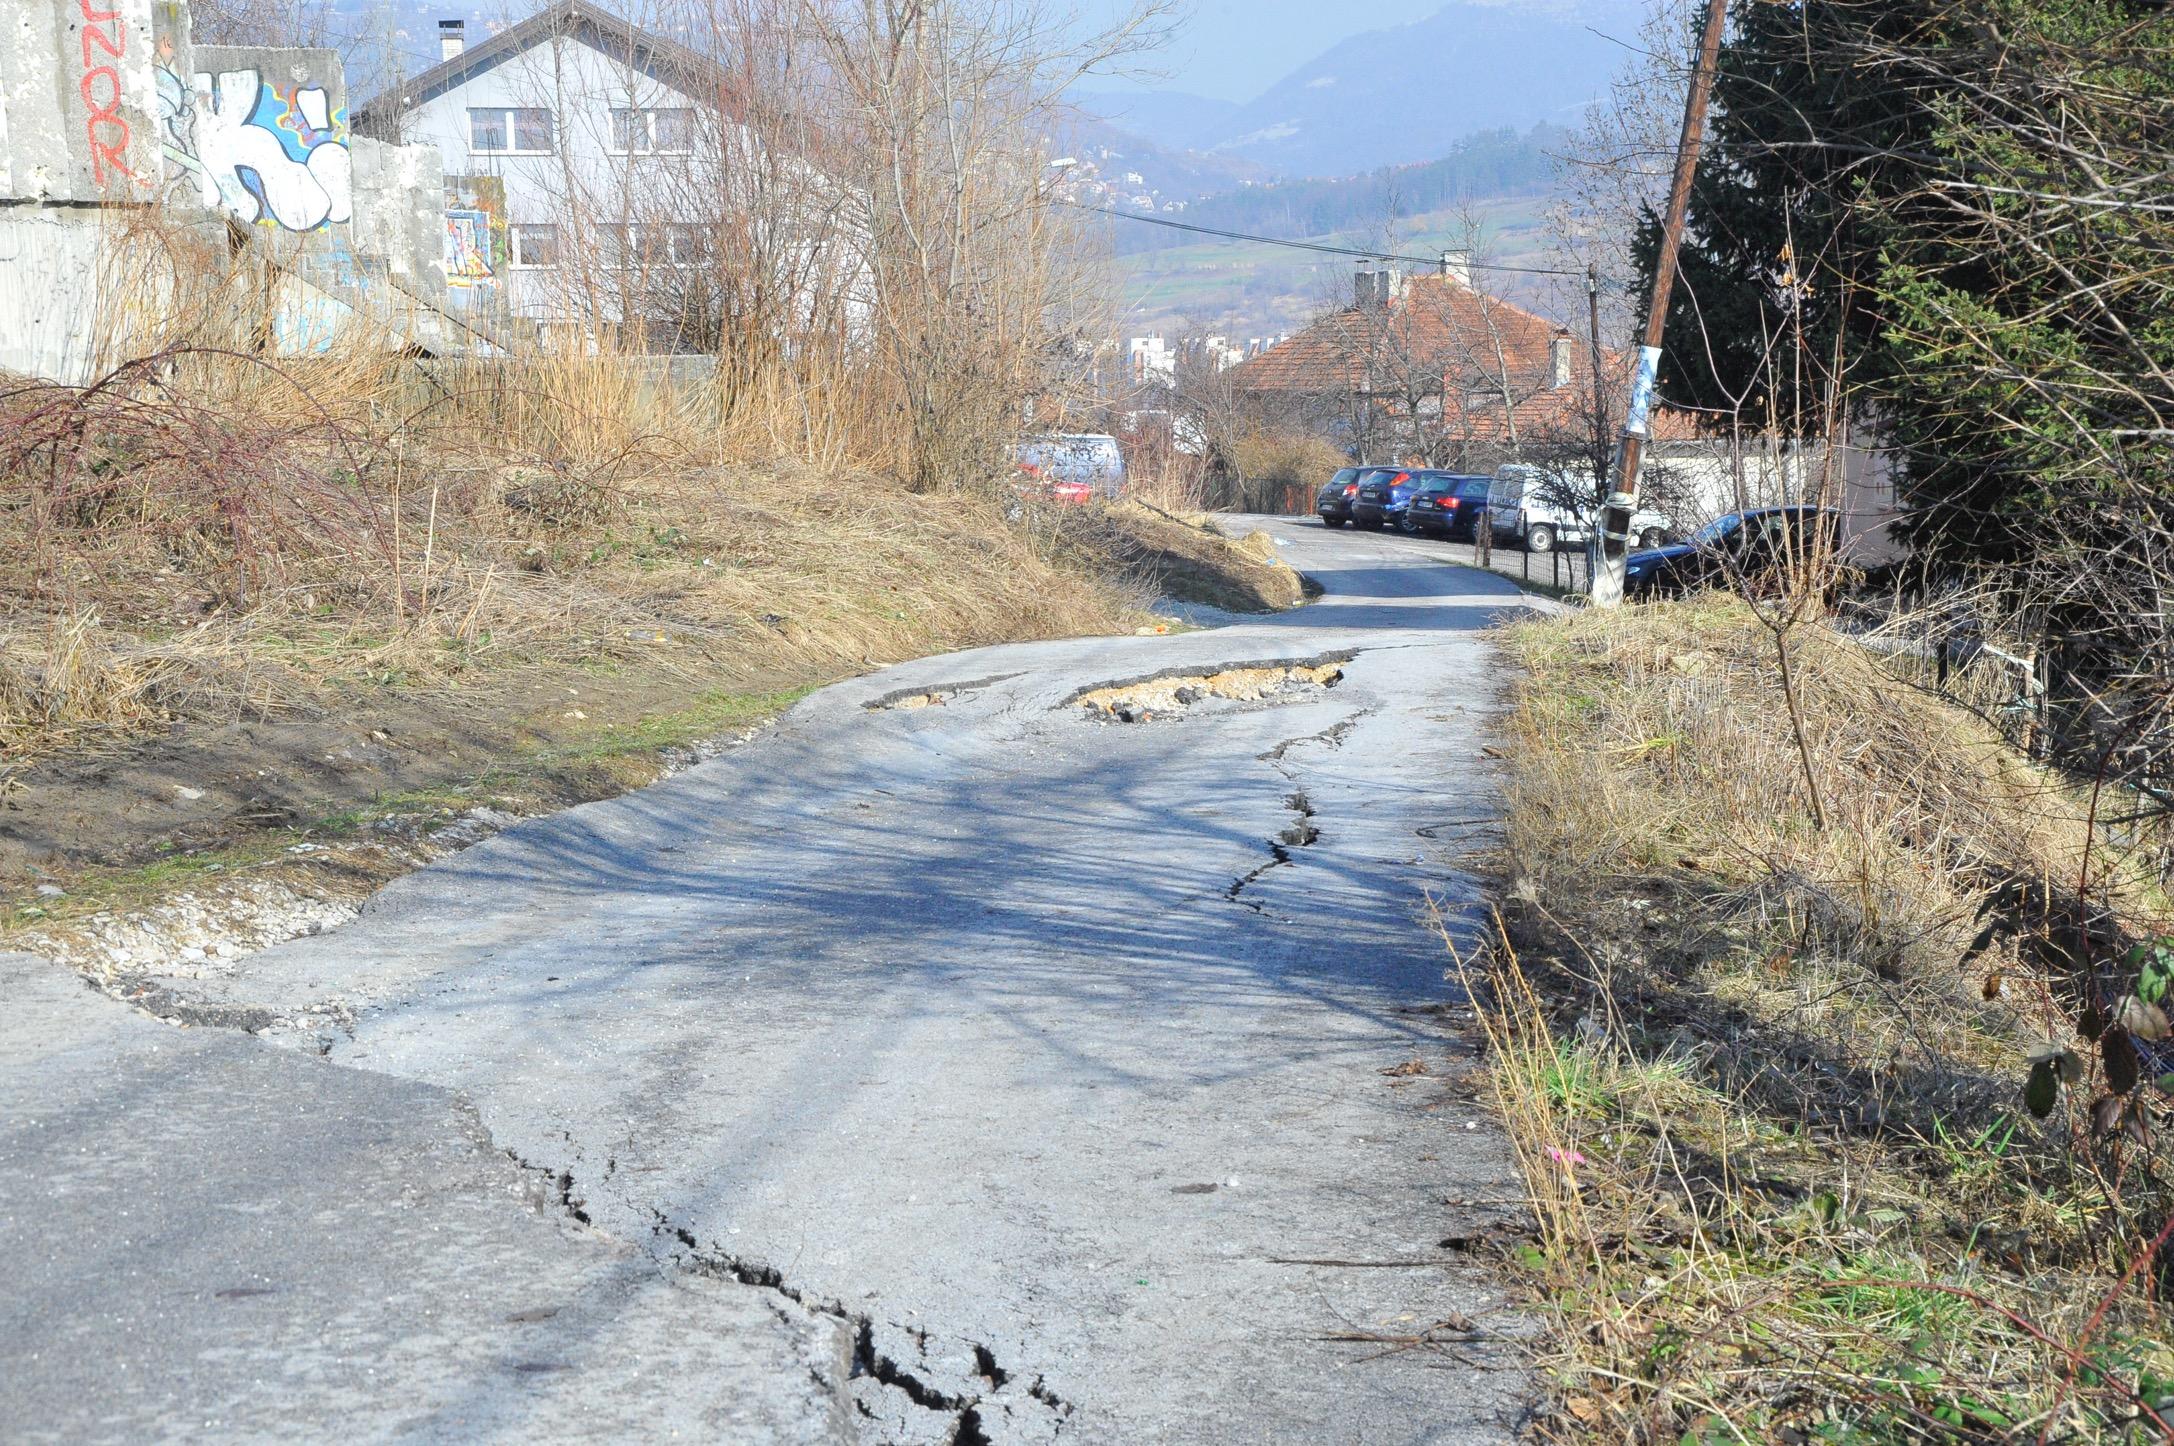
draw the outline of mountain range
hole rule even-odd
[[[1170,151],[1185,150],[1235,162],[1281,177],[1335,177],[1444,156],[1460,138],[1485,130],[1573,124],[1586,106],[1603,95],[1626,53],[1621,38],[1630,27],[1626,6],[1602,0],[1525,4],[1456,0],[1423,21],[1351,36],[1292,72],[1243,105],[1169,90],[1079,90],[1073,98],[1088,115]]]

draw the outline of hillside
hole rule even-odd
[[[1327,308],[1347,304],[1353,261],[1258,243],[1226,241],[1168,232],[1178,243],[1119,256],[1124,306],[1118,329],[1124,334],[1280,336],[1297,330]],[[1545,199],[1531,196],[1474,201],[1468,209],[1478,237],[1466,230],[1467,208],[1410,215],[1397,229],[1393,249],[1402,254],[1427,257],[1447,248],[1474,248],[1483,260],[1506,265],[1545,265],[1551,243],[1544,227]],[[1488,274],[1484,284],[1491,291],[1548,314],[1555,308],[1543,278]],[[1328,230],[1299,239],[1361,249],[1384,245],[1377,225]],[[1112,221],[1122,233],[1153,229]]]
[[[1458,139],[1488,130],[1568,124],[1605,89],[1624,55],[1621,40],[1637,23],[1634,8],[1605,0],[1555,6],[1522,6],[1455,0],[1424,21],[1359,34],[1325,51],[1241,106],[1175,92],[1084,91],[1075,98],[1096,117],[1168,149],[1190,149],[1254,163],[1282,177],[1344,177],[1442,156]]]
[[[1191,224],[1288,239],[1381,233],[1401,219],[1443,213],[1477,201],[1546,195],[1553,183],[1556,153],[1567,143],[1567,132],[1544,124],[1522,134],[1507,129],[1480,133],[1461,142],[1443,159],[1412,165],[1380,168],[1363,176],[1339,180],[1313,179],[1244,186],[1193,202],[1181,217]],[[1145,226],[1119,227],[1116,244],[1121,255],[1192,245],[1185,233]]]

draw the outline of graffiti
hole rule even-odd
[[[163,47],[154,72],[158,109],[159,139],[163,156],[175,164],[176,173],[184,177],[182,184],[193,187],[193,176],[199,168],[195,160],[194,117],[189,86],[170,65],[171,49]]]
[[[445,214],[445,239],[444,260],[448,287],[470,288],[495,284],[496,276],[491,250],[490,217],[481,210],[451,210]]]
[[[95,10],[90,0],[77,0],[84,25],[81,34],[83,72],[78,90],[87,109],[86,134],[95,185],[103,188],[107,182],[109,169],[123,178],[135,179],[126,157],[133,138],[129,124],[120,113],[124,90],[118,67],[113,62],[123,59],[123,37],[119,10]]]
[[[320,355],[329,352],[342,326],[354,314],[350,306],[322,292],[291,289],[280,300],[271,317],[270,337],[274,350],[283,355]]]
[[[445,177],[444,244],[443,257],[447,286],[454,291],[480,294],[494,291],[509,259],[503,178],[454,175]]]
[[[163,152],[194,181],[201,203],[243,221],[303,232],[351,220],[352,175],[344,111],[331,110],[326,91],[320,86],[279,86],[263,81],[255,69],[195,75],[193,87],[184,87],[178,74],[162,65],[157,74]]]

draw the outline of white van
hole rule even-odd
[[[1115,498],[1123,491],[1127,475],[1121,447],[1115,437],[1105,434],[1047,434],[1022,439],[1015,452],[1015,462],[1051,482],[1086,487],[1104,498]]]
[[[1516,543],[1535,553],[1548,553],[1563,545],[1583,546],[1589,539],[1594,527],[1590,479],[1554,473],[1529,464],[1506,464],[1498,469],[1489,486],[1488,515],[1496,543]],[[1675,525],[1666,513],[1642,508],[1633,514],[1629,533],[1633,549],[1660,547]]]

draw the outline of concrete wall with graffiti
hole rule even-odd
[[[196,46],[188,75],[168,64],[156,70],[163,153],[177,186],[191,190],[198,204],[245,223],[301,233],[348,223],[353,217],[353,170],[344,75],[337,53],[328,49],[254,49]]]
[[[266,336],[282,352],[322,351],[359,316],[404,329],[402,345],[473,345],[473,334],[430,317],[444,308],[446,289],[446,195],[442,161],[434,147],[385,145],[349,135],[345,74],[334,50],[195,46],[183,0],[0,0],[0,369],[80,381],[101,347],[92,339],[115,311],[141,310],[142,277],[115,277],[113,235],[145,218],[205,237],[214,264],[271,268]],[[237,253],[223,238],[235,226],[254,241]]]
[[[509,272],[510,247],[505,179],[497,175],[448,173],[445,177],[445,200],[442,261],[451,304],[472,310],[502,312],[510,301],[504,286]],[[437,146],[423,146],[442,156]]]
[[[186,6],[153,0],[12,0],[0,5],[0,197],[58,203],[151,200],[162,184],[155,69],[160,57],[188,51]]]

